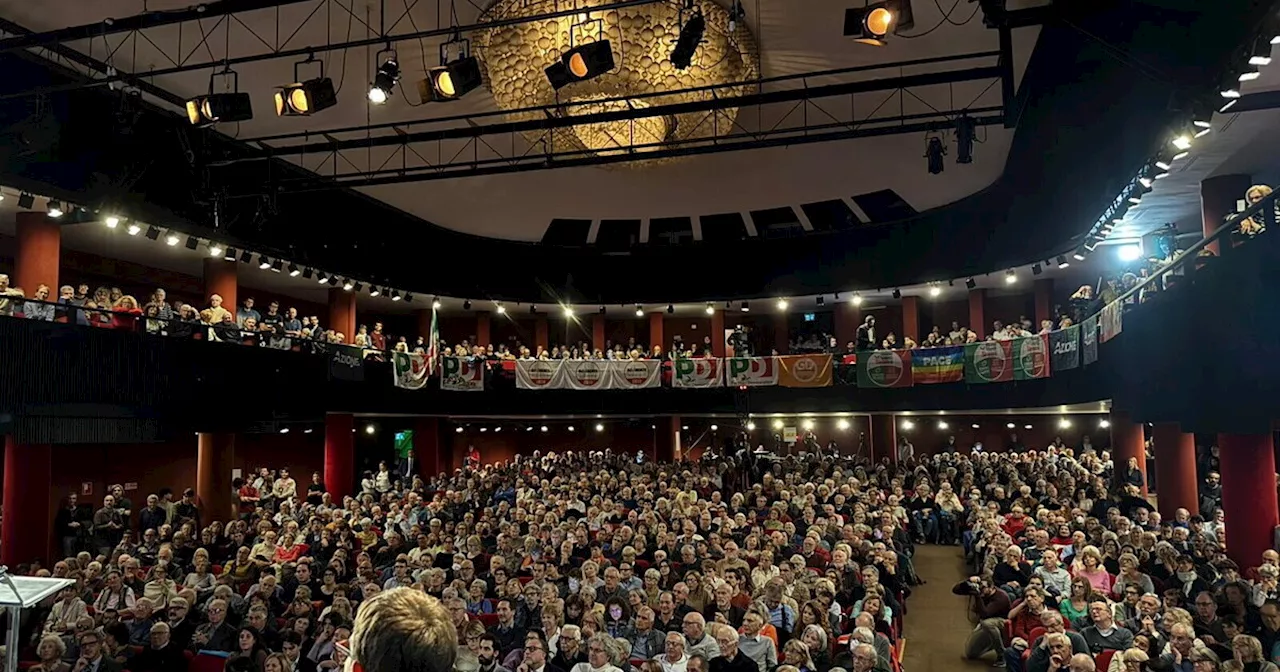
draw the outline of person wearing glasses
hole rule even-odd
[[[755,660],[743,653],[739,648],[739,635],[733,627],[722,623],[707,624],[716,642],[720,646],[721,656],[710,660],[710,672],[769,672],[766,670],[761,670]]]
[[[566,672],[562,669],[548,663],[547,643],[540,631],[532,630],[526,634],[521,663],[519,665],[516,672]]]
[[[215,599],[208,604],[207,613],[208,621],[199,627],[192,636],[190,648],[196,652],[207,650],[230,653],[237,649],[238,631],[226,622],[228,606],[227,601],[220,599]]]

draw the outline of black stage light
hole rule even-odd
[[[383,104],[394,94],[395,88],[400,78],[400,68],[394,54],[382,62],[377,71],[373,82],[368,91],[368,100],[374,104]]]
[[[464,300],[463,306],[464,310],[470,311],[472,307],[472,304],[470,300]]]
[[[291,263],[288,268],[289,276],[292,277],[297,277],[302,272],[296,264]]]
[[[190,250],[196,250],[199,244],[198,239],[194,236],[188,236],[188,237],[185,243],[185,247]]]
[[[147,229],[146,234],[145,234],[148,239],[153,241],[158,240],[161,232],[156,226],[150,225]]]
[[[1059,269],[1064,269],[1070,266],[1065,255],[1059,255],[1056,259],[1057,265]]]
[[[898,19],[898,15],[893,2],[877,2],[868,4],[862,8],[850,8],[845,11],[844,35],[855,37],[855,41],[859,43],[874,46],[885,46],[884,37],[894,29]]]
[[[577,46],[565,52],[558,63],[546,68],[545,73],[553,87],[557,90],[568,84],[595,78],[614,69],[615,63],[610,41],[606,39]]]
[[[17,203],[20,208],[27,209],[31,209],[34,204],[34,195],[25,192],[21,192],[17,200]]]
[[[271,265],[271,270],[276,273],[282,272],[284,265],[281,259],[277,258]]]
[[[240,261],[247,264],[251,263],[253,254],[250,250],[243,250],[241,254]]]
[[[675,310],[673,305],[669,304],[667,307],[666,312],[669,314],[673,314]]]
[[[354,291],[355,284],[353,280],[349,278],[347,278],[342,285],[343,290],[349,292]]]
[[[530,308],[530,314],[536,314],[537,312],[537,306],[535,305],[531,305]]]
[[[606,307],[602,305],[602,306],[599,307],[599,314],[603,315],[606,314]]]
[[[957,153],[956,164],[969,164],[973,162],[973,152],[976,135],[976,125],[973,119],[965,115],[961,115],[955,122]]]
[[[305,268],[302,274],[302,278],[306,280],[310,280],[313,276],[313,270],[310,268]]]
[[[1040,263],[1035,263],[1032,267],[1032,272],[1033,276],[1038,276],[1042,274],[1042,267]]]
[[[817,306],[821,306],[825,305],[825,298],[822,296],[818,296],[816,299],[816,304]]]
[[[380,296],[382,292],[380,288],[376,286],[371,286],[369,292],[371,297],[376,297]]]
[[[50,199],[47,203],[47,216],[54,219],[62,217],[66,212],[61,202],[53,199]]]
[[[740,311],[745,313],[750,311],[749,304],[746,300],[740,303]]]
[[[400,294],[396,290],[392,290],[390,294],[391,299],[393,302],[397,302],[401,300]]]
[[[404,299],[406,303],[411,303],[413,300],[413,294],[406,292],[404,296]]]
[[[934,175],[942,173],[945,168],[944,158],[947,152],[946,146],[943,143],[941,138],[937,136],[931,136],[927,138],[926,153],[928,172]]]
[[[253,119],[251,99],[249,93],[235,92],[226,92],[222,93],[211,93],[186,100],[186,110],[188,119],[191,124],[200,127],[210,126],[220,122],[238,122]]]
[[[358,293],[362,291],[363,287],[362,283],[356,282],[358,283],[355,283],[352,291],[356,293]]]
[[[259,266],[260,270],[267,270],[271,268],[271,261],[268,256],[263,255],[259,255]]]
[[[328,284],[332,286],[338,286],[340,280],[338,275],[334,274],[329,277]]]
[[[706,23],[700,8],[689,18],[681,28],[679,36],[670,56],[671,63],[678,70],[684,70],[690,67],[692,59],[698,46],[702,40],[705,31]]]
[[[238,253],[236,249],[229,246],[225,251],[224,256],[224,260],[233,262],[238,258]]]
[[[327,275],[323,272],[318,272],[316,276],[317,280],[317,284],[321,284],[322,285],[327,283],[328,279]]]
[[[966,288],[971,290],[976,288],[976,281],[971,277],[966,280],[965,284]]]
[[[275,108],[278,116],[307,116],[336,105],[336,92],[332,80],[326,77],[321,77],[303,82],[290,84],[282,87],[275,93]]]
[[[902,295],[900,288],[895,288],[892,293],[892,298],[897,299],[901,299]]]
[[[422,102],[446,102],[458,99],[481,85],[482,77],[478,61],[475,57],[467,56],[441,66],[429,69],[426,78],[419,82],[419,91]]]

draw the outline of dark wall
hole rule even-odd
[[[932,454],[940,450],[949,436],[954,436],[961,452],[968,453],[975,442],[981,442],[986,452],[1005,452],[1012,444],[1014,434],[1022,445],[1041,450],[1057,437],[1061,437],[1067,446],[1078,447],[1084,436],[1088,435],[1094,447],[1100,449],[1110,445],[1109,429],[1101,427],[1099,422],[1109,417],[1105,414],[1050,415],[954,415],[948,414],[944,416],[897,416],[897,435],[909,437],[915,447],[917,454]],[[1062,427],[1059,421],[1065,418],[1070,422],[1070,427]],[[940,421],[946,423],[946,429],[939,427]],[[907,430],[907,421],[914,425]],[[1013,424],[1015,428],[1008,428],[1008,424]]]

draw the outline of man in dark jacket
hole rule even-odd
[[[873,315],[867,315],[864,320],[864,323],[857,328],[856,333],[855,347],[859,351],[873,350],[877,347],[875,339],[875,331],[874,329],[875,319]]]
[[[128,661],[128,669],[132,672],[171,672],[187,669],[188,663],[181,648],[170,640],[170,627],[167,623],[159,622],[152,626],[150,633],[150,645],[142,651],[132,657]]]
[[[155,494],[151,494],[147,496],[146,505],[139,513],[139,530],[144,531],[151,529],[159,531],[166,523],[167,519],[167,512],[159,506],[159,497]]]

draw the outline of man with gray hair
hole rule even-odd
[[[707,660],[715,659],[721,655],[721,650],[715,639],[706,632],[706,621],[701,613],[694,611],[685,615],[682,623],[684,635],[687,643],[686,649],[689,656],[700,656]]]
[[[852,672],[872,672],[875,668],[878,661],[878,657],[873,646],[863,643],[858,643],[852,649],[852,659],[853,661]]]
[[[149,646],[129,659],[127,667],[133,672],[166,672],[173,670],[185,669],[187,664],[183,651],[176,644],[171,641],[171,630],[169,624],[162,622],[157,622],[150,628]]]

